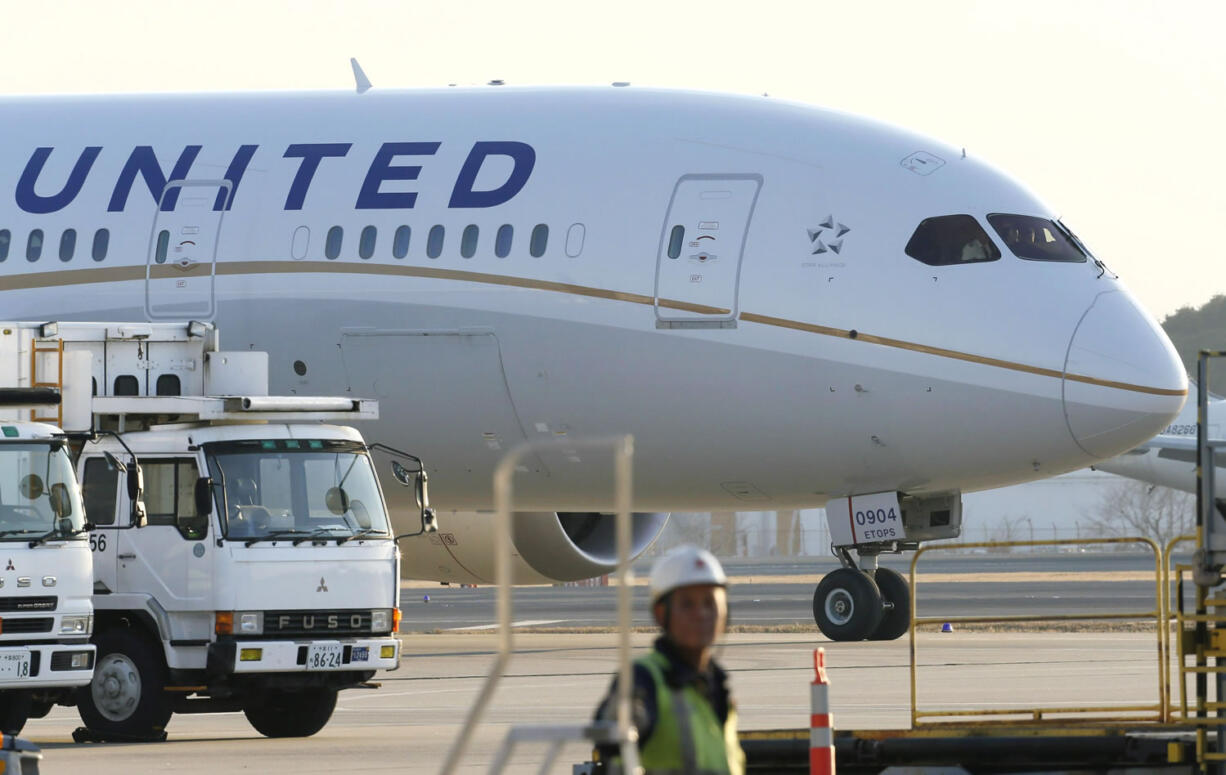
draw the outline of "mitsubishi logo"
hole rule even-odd
[[[320,579],[319,585],[316,590],[316,592],[328,592],[328,588],[326,584],[325,580],[322,576]]]
[[[15,570],[15,567],[11,558],[9,558],[5,570]]]

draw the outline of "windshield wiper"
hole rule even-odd
[[[54,530],[36,538],[30,540],[29,547],[34,548],[48,541],[56,538],[65,539],[88,532],[83,528],[64,533]],[[30,531],[21,531],[25,533]]]
[[[0,531],[0,538],[6,537],[12,535],[16,535],[20,534],[25,533],[35,532],[35,529],[19,529],[17,530],[10,530]]]
[[[302,535],[304,531],[293,529],[280,530],[267,534],[250,538],[244,542],[245,547],[250,547],[257,543],[264,541],[274,541],[286,536]]]
[[[372,528],[365,528],[349,535],[337,538],[337,544],[338,546],[350,540],[365,537],[371,535],[386,535],[385,531]]]
[[[292,543],[296,546],[303,542],[317,538],[324,538],[325,542],[328,539],[333,537],[332,532],[338,528],[334,527],[320,527],[306,534],[294,539]]]

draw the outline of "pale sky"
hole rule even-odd
[[[1156,318],[1226,291],[1226,49],[1226,2],[986,2],[671,2],[667,0],[443,2],[163,0],[2,3],[7,40],[0,50],[0,94],[353,88],[348,58],[356,56],[377,88],[480,83],[497,78],[512,84],[603,84],[615,81],[779,96],[871,116],[935,136],[999,165],[1036,191],[1127,284]]]

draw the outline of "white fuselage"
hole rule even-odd
[[[815,507],[831,496],[895,490],[918,493],[995,487],[1076,469],[1133,446],[1165,426],[1184,401],[1187,380],[1167,339],[1112,274],[1094,263],[1022,261],[1002,245],[1000,261],[929,267],[903,252],[918,224],[930,216],[969,214],[985,226],[989,212],[1055,217],[1054,211],[1004,174],[933,140],[844,114],[769,99],[635,89],[483,89],[386,92],[8,99],[0,160],[0,227],[10,232],[7,260],[0,264],[0,302],[9,318],[122,319],[212,317],[224,331],[226,349],[269,350],[273,392],[377,396],[382,418],[365,437],[416,451],[428,464],[435,505],[445,509],[489,508],[493,465],[511,446],[526,440],[634,433],[636,510]],[[612,505],[611,462],[597,454],[560,452],[535,455],[516,480],[516,507],[555,510],[607,509]],[[668,257],[673,220],[691,225],[676,259]],[[97,230],[108,230],[105,259],[90,256]],[[67,229],[75,230],[75,250],[59,253]],[[45,244],[36,260],[29,240],[36,229]],[[402,257],[396,231],[411,229]]]

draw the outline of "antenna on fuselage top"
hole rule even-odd
[[[360,94],[370,89],[372,85],[355,57],[350,60],[356,84],[356,91]]]

